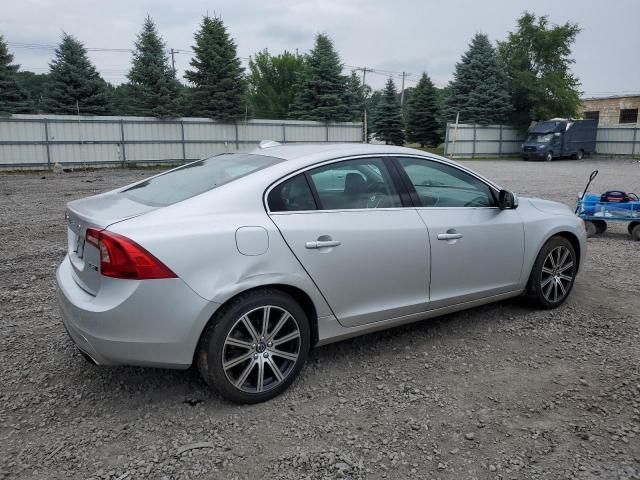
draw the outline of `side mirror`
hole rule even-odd
[[[498,207],[502,210],[507,209],[516,209],[518,206],[518,199],[516,194],[507,190],[500,190],[499,195],[498,203]]]

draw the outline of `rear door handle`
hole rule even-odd
[[[463,236],[462,234],[455,232],[455,230],[451,231],[451,230],[446,233],[440,234],[437,235],[437,239],[440,240],[453,240],[462,238]]]
[[[341,241],[333,240],[329,240],[331,241],[310,241],[305,243],[305,248],[308,249],[316,249],[334,247],[341,245]]]

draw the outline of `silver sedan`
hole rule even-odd
[[[223,154],[189,164],[107,193],[70,202],[67,209],[68,253],[57,271],[58,297],[66,330],[86,358],[99,365],[130,365],[187,368],[195,363],[206,381],[226,399],[250,404],[270,399],[287,388],[302,369],[310,347],[521,295],[542,308],[556,308],[568,298],[586,251],[584,223],[565,205],[534,198],[521,198],[455,162],[409,148],[358,144],[280,145],[273,142],[249,154]]]

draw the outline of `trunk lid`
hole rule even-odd
[[[158,207],[137,202],[118,192],[111,192],[73,201],[67,203],[66,217],[68,240],[68,254],[73,270],[73,278],[81,288],[91,294],[96,295],[100,287],[101,277],[99,270],[100,258],[98,249],[92,244],[86,242],[86,232],[88,228],[104,229],[113,224],[154,210]]]

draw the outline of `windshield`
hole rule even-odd
[[[527,138],[526,142],[529,143],[548,143],[552,139],[554,134],[553,133],[549,133],[545,134],[539,133],[541,134],[530,134]]]
[[[144,181],[120,192],[133,200],[143,203],[159,206],[166,206],[200,194],[262,169],[283,161],[282,159],[260,155],[242,154],[223,154],[190,163],[184,166]]]

